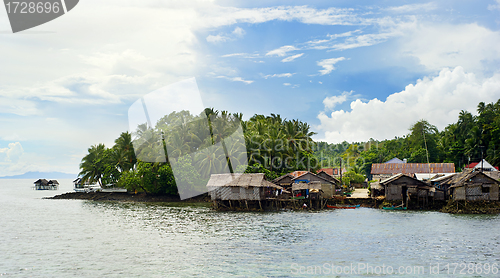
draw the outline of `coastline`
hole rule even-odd
[[[179,196],[175,195],[149,195],[142,193],[137,194],[126,192],[91,192],[87,193],[83,192],[70,192],[43,199],[59,200],[57,199],[69,200],[109,201],[128,202],[161,203],[200,203],[213,204],[207,193],[185,200],[181,200]],[[426,210],[452,214],[500,214],[500,201],[459,202],[455,201],[450,201],[443,205],[438,205]],[[372,199],[365,199],[352,198],[341,200],[329,200],[327,203],[331,205],[338,204],[345,204],[356,205],[358,204],[362,207],[380,209],[382,208],[382,202]],[[406,211],[420,211],[420,209],[410,209]]]
[[[148,195],[144,193],[140,193],[136,194],[127,192],[70,192],[62,194],[51,197],[43,198],[46,199],[53,199],[76,200],[106,201],[133,202],[168,202],[191,203],[210,203],[210,197],[206,193],[195,197],[183,200],[182,201],[178,195]]]

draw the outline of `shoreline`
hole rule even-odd
[[[190,203],[209,203],[211,200],[207,193],[191,198],[183,200],[182,201],[178,195],[148,195],[144,193],[140,193],[136,194],[127,192],[69,192],[51,197],[47,197],[43,199],[51,199],[56,200],[60,199],[65,200],[80,200],[103,201],[135,202],[149,202],[153,203],[160,202],[167,202]]]
[[[213,203],[207,193],[191,198],[183,200],[177,195],[148,195],[144,193],[140,193],[136,194],[127,192],[70,192],[50,197],[46,197],[43,199],[60,200],[78,200],[101,201],[133,202],[154,203],[202,203],[211,204]],[[423,210],[430,211],[435,211],[443,213],[456,214],[500,214],[500,201],[479,201],[475,202],[449,201]],[[328,205],[343,204],[359,205],[362,207],[369,208],[382,209],[383,202],[375,199],[366,199],[350,198],[348,199],[338,200],[332,199],[327,201]],[[408,209],[407,211],[423,211],[420,209]]]

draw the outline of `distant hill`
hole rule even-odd
[[[77,174],[70,174],[58,172],[28,172],[20,175],[8,176],[0,177],[0,179],[52,179],[75,179],[77,178]]]

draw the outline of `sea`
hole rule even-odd
[[[143,203],[73,200],[52,200],[43,198],[72,191],[71,180],[59,180],[61,185],[58,191],[38,191],[33,189],[33,180],[2,180],[0,182],[0,276],[7,277],[314,277],[500,277],[500,215],[454,215],[430,211],[388,211],[366,208],[347,210],[257,212],[216,212],[207,204],[159,203]]]

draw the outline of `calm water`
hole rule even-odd
[[[239,213],[219,213],[200,205],[151,204],[82,201],[78,200],[47,200],[41,198],[71,191],[71,180],[60,180],[61,188],[57,191],[36,191],[31,189],[33,180],[0,180],[0,276],[13,277],[223,277],[231,276],[250,277],[302,277],[314,273],[318,276],[361,277],[383,276],[426,277],[430,272],[429,266],[434,266],[435,277],[482,277],[489,267],[489,277],[500,277],[500,273],[492,274],[500,265],[500,216],[483,216],[451,215],[434,212],[395,212],[370,209],[342,210],[315,212]],[[425,273],[415,274],[422,266]],[[409,275],[394,274],[402,270]]]

